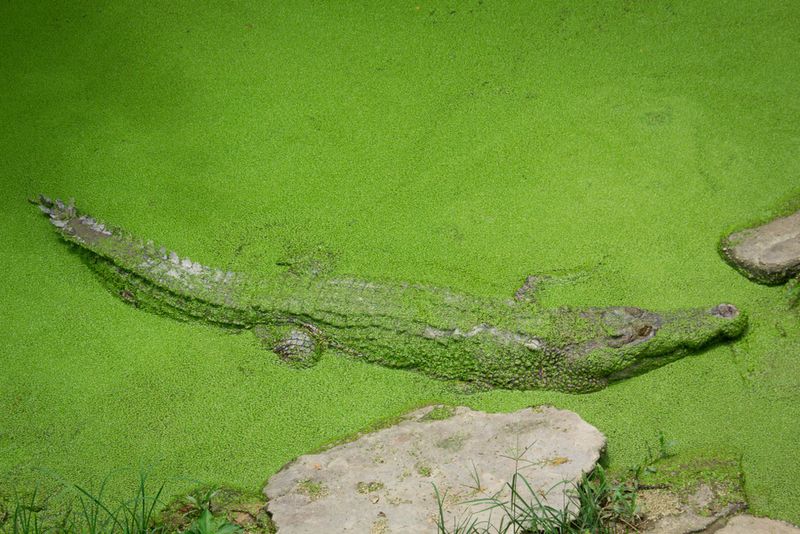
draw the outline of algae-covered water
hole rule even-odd
[[[677,454],[740,456],[752,511],[800,523],[799,392],[800,317],[786,307],[785,288],[752,284],[720,260],[715,247],[724,230],[770,214],[800,187],[800,32],[800,4],[792,2],[478,2],[299,2],[281,3],[3,2],[0,6],[0,236],[0,487],[55,491],[58,479],[89,485],[114,472],[109,491],[124,494],[142,465],[178,493],[199,480],[256,490],[291,458],[426,402],[452,402],[497,412],[545,402],[573,410],[607,434],[610,466],[619,468],[639,462],[660,431],[674,442]],[[320,247],[336,258],[336,272],[441,285],[476,294],[511,295],[527,274],[567,270],[566,283],[546,287],[539,297],[548,306],[632,305],[661,310],[732,302],[749,313],[752,327],[744,338],[588,395],[497,391],[460,396],[447,384],[411,373],[357,363],[330,353],[313,370],[289,370],[260,348],[254,337],[143,313],[108,292],[25,199],[39,193],[76,198],[81,209],[206,264],[267,277],[278,259]]]

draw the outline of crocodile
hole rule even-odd
[[[230,328],[251,330],[281,361],[298,368],[312,367],[327,349],[361,361],[420,372],[429,376],[482,389],[548,389],[579,394],[599,390],[612,382],[649,371],[710,345],[737,337],[746,329],[747,315],[731,304],[657,312],[631,306],[545,308],[538,303],[534,293],[541,277],[529,276],[513,296],[502,298],[468,295],[451,289],[404,282],[372,281],[292,269],[275,276],[257,280],[242,273],[211,268],[80,212],[73,203],[41,196],[33,200],[65,241],[74,245],[108,289],[133,306],[183,320],[199,320]]]

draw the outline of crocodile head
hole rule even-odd
[[[582,346],[578,352],[582,368],[604,382],[610,382],[643,373],[680,358],[691,352],[697,351],[713,343],[737,337],[742,334],[747,325],[747,316],[732,304],[720,304],[714,307],[690,309],[664,313],[657,313],[632,307],[591,308],[583,312],[584,317],[595,323],[602,334]]]

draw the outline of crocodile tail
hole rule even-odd
[[[193,261],[187,257],[181,258],[177,253],[155,245],[152,241],[142,241],[120,228],[109,225],[79,211],[72,200],[66,203],[59,199],[53,200],[41,194],[37,199],[30,199],[47,217],[63,239],[113,264],[117,269],[136,276],[148,283],[182,297],[205,301],[211,304],[223,306],[235,306],[238,289],[243,281],[241,276],[233,272],[210,268]]]

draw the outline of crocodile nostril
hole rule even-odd
[[[737,307],[731,304],[724,304],[724,303],[717,306],[711,310],[712,314],[725,318],[731,318],[735,317],[740,313]]]

